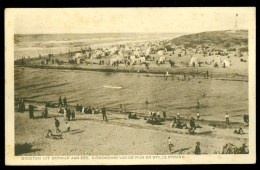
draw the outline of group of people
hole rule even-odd
[[[92,107],[86,107],[81,104],[82,105],[77,104],[76,107],[76,111],[87,114],[95,114],[100,113],[100,109]]]
[[[248,113],[245,113],[243,116],[244,125],[247,126],[249,125],[249,117]],[[230,125],[230,117],[228,113],[226,113],[225,117],[226,125]]]
[[[18,107],[18,112],[24,112],[25,110],[25,103],[23,98],[18,99],[20,98],[16,99],[16,103]]]
[[[191,117],[190,121],[189,122],[190,127],[189,128],[187,124],[180,115],[178,112],[177,115],[172,119],[174,120],[172,124],[172,128],[177,128],[181,129],[186,128],[184,129],[189,129],[190,134],[191,133],[194,133],[197,128],[201,128],[201,126],[196,123],[194,117]],[[197,116],[197,120],[201,119],[200,118],[200,114],[198,112]]]
[[[73,121],[77,120],[75,118],[75,114],[74,110],[72,110],[67,106],[64,107],[66,108],[60,108],[62,107],[59,108],[58,113],[60,113],[64,114],[64,119],[70,121],[72,120]]]
[[[148,111],[149,115],[149,118],[147,119],[147,123],[156,124],[161,124],[162,121],[163,123],[166,119],[166,111],[163,111],[163,116],[162,118],[158,109],[156,112]]]
[[[67,98],[65,96],[62,100],[62,97],[60,95],[59,99],[58,103],[59,101],[59,107],[63,107],[62,106],[66,107],[67,105]]]
[[[56,117],[54,118],[56,130],[56,134],[53,134],[51,130],[49,128],[47,132],[46,138],[55,139],[62,139],[62,132],[59,128],[60,126],[60,122]],[[70,134],[70,126],[68,122],[66,122],[66,131],[64,132],[69,132]]]

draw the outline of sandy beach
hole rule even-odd
[[[49,118],[45,119],[41,117],[41,110],[35,111],[35,119],[29,119],[29,114],[27,110],[23,113],[15,112],[15,142],[17,149],[17,155],[27,155],[35,156],[42,155],[46,156],[63,155],[139,155],[143,155],[156,154],[160,155],[171,154],[194,154],[195,145],[198,140],[201,144],[202,154],[217,154],[222,153],[223,146],[229,142],[239,147],[248,142],[248,128],[244,126],[241,118],[241,122],[231,122],[229,126],[226,126],[224,121],[220,121],[216,122],[203,120],[196,121],[202,128],[197,129],[195,134],[190,134],[187,129],[172,128],[172,117],[168,117],[166,121],[161,125],[154,125],[147,123],[143,116],[138,119],[129,119],[127,114],[108,111],[108,122],[102,120],[102,114],[85,114],[78,112],[76,114],[76,121],[69,121],[71,129],[70,133],[66,132],[65,120],[62,114],[57,114],[58,108],[49,108]],[[49,128],[55,133],[54,117],[57,117],[61,124],[60,128],[62,132],[62,139],[51,139],[45,137]],[[174,147],[170,153],[167,141],[169,136],[172,138]],[[238,128],[242,126],[245,134],[233,134],[234,130]],[[18,145],[24,146],[29,150],[20,151]],[[39,109],[43,105],[38,105]]]

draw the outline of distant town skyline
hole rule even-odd
[[[254,22],[252,16],[253,14],[255,17],[255,9],[248,7],[242,7],[238,8],[234,7],[222,8],[207,8],[202,8],[111,8],[84,8],[74,9],[76,8],[68,9],[57,8],[47,9],[19,9],[14,16],[14,34],[41,34],[74,33],[194,33],[207,31],[228,30],[234,29],[237,13],[237,28],[247,30],[250,23]],[[7,9],[7,11],[13,9]]]

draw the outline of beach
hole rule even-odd
[[[243,115],[248,112],[248,72],[247,31],[238,31],[236,35],[225,31],[219,32],[201,33],[200,41],[196,41],[197,35],[186,35],[178,37],[177,34],[165,35],[161,34],[155,35],[151,34],[143,36],[131,35],[70,35],[65,36],[59,35],[48,36],[44,35],[20,36],[16,37],[15,63],[15,94],[14,99],[18,101],[23,99],[25,106],[24,113],[18,112],[16,104],[15,121],[15,135],[16,155],[35,156],[46,155],[50,156],[57,155],[154,155],[181,154],[194,154],[196,143],[200,141],[201,154],[221,154],[224,146],[229,143],[239,148],[244,144],[248,145],[248,126],[244,126]],[[81,105],[96,111],[96,114],[87,114],[76,111],[76,121],[65,120],[63,114],[58,114],[58,97],[66,97],[71,110],[76,110],[76,105]],[[182,120],[189,126],[190,119],[195,118],[196,124],[200,126],[194,133],[190,133],[188,128],[177,128],[172,126],[177,114],[181,114]],[[54,139],[46,138],[47,131],[50,130],[55,134],[54,116],[59,119],[62,139]],[[161,117],[164,111],[167,115],[166,119],[157,124],[146,123],[148,119],[152,117],[149,112],[158,112]],[[32,104],[35,108],[35,119],[29,119],[28,107]],[[108,122],[102,120],[102,115],[100,111],[102,107],[107,107]],[[129,119],[128,114],[132,112],[138,114],[138,119]],[[40,115],[46,107],[48,111],[48,118],[44,118]],[[172,139],[173,149],[169,150],[168,137]],[[71,131],[66,133],[66,121],[70,124]],[[229,115],[230,125],[226,124],[225,114]],[[244,129],[242,134],[233,133],[240,128]],[[219,38],[224,40],[230,44],[219,43]],[[119,111],[122,104],[125,108],[125,112]],[[45,107],[46,102],[54,105]],[[197,120],[196,114],[200,114],[200,118]],[[145,105],[146,100],[149,104]]]
[[[202,154],[221,154],[224,144],[231,143],[237,146],[242,146],[243,143],[247,143],[248,135],[248,128],[244,127],[242,121],[238,122],[231,122],[230,126],[225,126],[224,122],[205,121],[207,120],[196,121],[204,128],[197,129],[195,134],[189,134],[187,129],[179,129],[171,127],[173,121],[171,116],[163,125],[152,125],[146,122],[143,116],[136,120],[129,119],[127,114],[121,114],[108,111],[108,122],[102,120],[102,114],[88,114],[76,113],[76,121],[69,121],[71,129],[70,133],[66,132],[65,121],[62,114],[57,115],[57,108],[49,109],[49,118],[45,119],[40,117],[41,111],[35,111],[35,119],[29,119],[28,111],[23,113],[15,112],[15,137],[16,145],[31,145],[28,150],[24,150],[18,155],[29,156],[34,156],[45,155],[43,156],[66,155],[159,155],[182,154],[194,154],[195,146],[198,141],[201,143],[201,150]],[[57,117],[61,124],[60,128],[62,132],[62,139],[52,139],[46,138],[47,130],[50,129],[55,133],[54,117]],[[170,153],[167,141],[171,136],[174,147]],[[232,132],[242,126],[245,134],[235,134]]]

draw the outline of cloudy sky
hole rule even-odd
[[[255,12],[255,8],[111,8],[100,8],[58,9],[52,8],[54,9],[7,9],[6,14],[7,14],[11,11],[14,17],[14,32],[17,34],[33,34],[64,33],[104,33],[143,32],[147,33],[160,32],[169,32],[190,33],[217,30],[226,30],[233,29],[235,24],[235,15],[238,14],[238,25],[239,29],[248,29],[249,25],[254,22]]]

